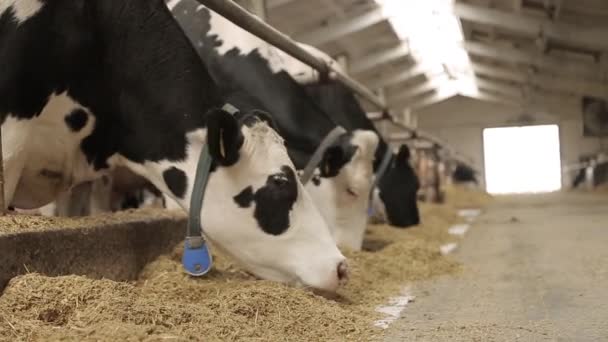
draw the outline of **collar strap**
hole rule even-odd
[[[347,132],[342,126],[337,126],[333,129],[327,134],[315,151],[305,167],[300,177],[300,180],[303,185],[305,185],[309,182],[313,175],[314,171],[322,160],[323,155],[330,146],[343,134]]]
[[[203,235],[203,228],[201,222],[201,212],[206,188],[211,170],[212,158],[209,152],[208,146],[205,142],[201,151],[197,165],[195,178],[191,198],[188,219],[184,253],[182,259],[182,263],[185,270],[188,274],[195,276],[201,276],[207,273],[211,269],[212,263],[212,258]],[[238,112],[238,109],[229,104],[225,104],[222,110],[234,115]]]
[[[393,155],[391,148],[387,144],[387,148],[384,155],[381,163],[375,175],[370,191],[370,199],[372,199],[374,189],[378,185],[381,178],[383,177],[387,170],[390,164],[392,157],[392,153]]]

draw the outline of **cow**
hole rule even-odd
[[[461,184],[479,185],[477,178],[476,172],[472,168],[465,164],[458,162],[456,165],[452,174],[452,180],[454,184]]]
[[[418,179],[410,163],[410,152],[407,145],[401,145],[397,153],[393,152],[385,172],[375,182],[375,187],[373,191],[373,215],[385,219],[390,225],[401,228],[406,228],[420,224],[420,218],[417,203],[417,193],[420,186]],[[339,124],[348,129],[363,129],[377,132],[375,127],[364,111],[352,92],[341,83],[332,81],[308,83],[306,89],[309,95]],[[386,141],[381,140],[374,152],[375,156],[373,167],[375,173],[379,170],[387,152],[391,154],[390,147]]]
[[[0,3],[0,117],[4,158],[5,198],[10,205],[23,209],[37,208],[50,202],[61,192],[80,183],[100,178],[114,168],[122,166],[145,178],[188,211],[190,198],[195,191],[193,181],[200,152],[206,143],[213,161],[206,191],[206,200],[200,213],[205,235],[211,243],[223,249],[250,272],[262,278],[334,292],[347,276],[346,262],[331,236],[325,222],[297,177],[295,168],[287,153],[283,139],[272,129],[268,115],[260,111],[235,112],[224,110],[225,101],[204,64],[162,0],[5,0]]]
[[[304,169],[312,155],[329,133],[338,126],[307,94],[305,90],[289,73],[292,58],[217,14],[194,0],[170,0],[168,5],[177,20],[184,29],[199,54],[208,66],[212,76],[225,93],[232,94],[242,92],[250,97],[241,96],[233,101],[243,108],[261,108],[270,113],[280,133],[285,139],[289,154],[298,170]],[[372,179],[372,163],[378,140],[377,134],[367,130],[350,130],[343,134],[325,151],[312,180],[306,187],[321,211],[339,245],[353,249],[361,249],[361,238],[350,239],[351,234],[361,237],[367,223],[366,215]]]
[[[70,217],[75,217],[93,215],[130,209],[147,208],[154,208],[161,209],[166,207],[165,203],[168,199],[149,181],[126,168],[119,166],[110,171],[110,173],[96,180],[82,183],[59,194],[55,201],[39,209],[25,212],[36,215]],[[173,209],[179,209],[179,205],[172,201]]]

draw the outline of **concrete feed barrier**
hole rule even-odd
[[[35,272],[51,276],[74,274],[87,276],[93,278],[105,278],[119,281],[134,280],[144,266],[162,254],[168,253],[177,244],[184,239],[186,221],[183,215],[150,210],[104,216],[100,218],[63,219],[15,216],[1,217],[0,236],[0,293],[13,277],[26,273]],[[28,220],[37,220],[37,228],[28,227]]]

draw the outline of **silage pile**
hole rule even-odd
[[[138,280],[130,283],[91,279],[79,276],[47,277],[36,273],[13,278],[0,298],[0,340],[44,340],[105,341],[124,340],[137,341],[184,340],[225,341],[236,340],[259,341],[369,341],[383,332],[371,324],[380,317],[374,309],[396,294],[409,282],[458,271],[456,263],[440,255],[439,246],[450,239],[446,229],[458,220],[455,211],[448,206],[421,204],[421,212],[424,223],[420,227],[402,230],[386,226],[371,226],[366,237],[366,250],[358,252],[346,251],[351,269],[350,283],[335,297],[328,298],[317,295],[308,290],[256,279],[243,271],[222,255],[216,255],[214,270],[204,278],[192,278],[184,274],[179,261],[181,253],[178,247],[171,255],[162,256],[143,270]]]

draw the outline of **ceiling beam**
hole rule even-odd
[[[272,9],[287,5],[296,1],[297,0],[267,0],[267,2],[266,6],[268,9]]]
[[[382,9],[383,8],[377,8],[354,17],[341,20],[334,22],[327,26],[305,33],[295,35],[294,39],[298,41],[317,46],[334,41],[364,29],[387,19],[386,18]]]
[[[489,92],[493,94],[497,94],[523,106],[542,106],[561,109],[567,99],[580,98],[579,96],[556,95],[548,93],[541,90],[534,89],[520,85],[514,85],[503,82],[478,78],[478,86],[480,90]]]
[[[421,75],[427,73],[441,73],[444,71],[442,67],[437,65],[431,65],[424,63],[418,63],[408,69],[388,75],[384,77],[367,82],[368,87],[372,89],[376,89],[388,87],[393,86],[397,84],[405,82],[413,78]]]
[[[372,53],[354,61],[351,65],[350,72],[353,73],[362,73],[374,68],[376,68],[385,64],[406,56],[410,53],[410,49],[407,43],[401,41],[399,44],[393,47],[383,50]]]
[[[477,77],[476,82],[478,88],[492,91],[506,95],[514,98],[521,97],[524,95],[522,87],[508,84],[503,84],[502,82],[498,82]]]
[[[499,94],[508,98],[519,99],[521,100],[517,102],[522,102],[524,99],[523,89],[520,86],[514,85],[499,81],[484,79],[478,77],[476,79],[478,87],[480,91],[486,91],[490,92],[494,94]]]
[[[608,98],[608,86],[604,83],[569,78],[552,75],[540,74],[528,74],[514,70],[510,68],[484,65],[477,63],[472,64],[474,72],[478,75],[484,75],[499,79],[520,83],[527,84],[540,88],[553,91],[579,95],[583,96],[585,95],[603,98]]]
[[[337,15],[338,18],[342,19],[346,17],[345,14],[344,8],[341,7],[332,0],[321,0],[322,4],[329,10]]]
[[[574,46],[581,46],[590,49],[595,49],[608,50],[608,41],[606,38],[606,32],[608,32],[608,26],[602,26],[586,27],[582,25],[573,25],[562,22],[554,22],[547,18],[539,18],[519,13],[510,12],[461,2],[457,2],[454,6],[454,11],[456,15],[462,19],[527,34],[533,37],[540,37],[544,35],[548,38],[566,42]]]
[[[552,19],[554,21],[558,21],[561,14],[563,4],[563,0],[554,0],[553,3],[554,7],[555,6]]]
[[[397,96],[390,97],[387,99],[387,103],[397,106],[397,107],[405,101],[410,100],[414,97],[418,96],[427,92],[437,89],[441,87],[441,85],[445,84],[450,81],[446,74],[440,74],[425,81],[410,87],[398,92]]]
[[[476,80],[478,88],[482,91],[488,91],[495,94],[499,94],[508,98],[519,99],[521,100],[517,102],[522,102],[524,99],[524,91],[522,87],[518,85],[514,85],[499,81],[485,79],[477,77]]]
[[[558,117],[564,114],[564,108],[571,108],[576,104],[573,103],[571,98],[564,100],[560,98],[548,97],[544,94],[540,93],[532,93],[528,95],[526,99],[520,97],[516,98],[512,98],[506,95],[494,92],[486,91],[482,91],[477,95],[462,94],[465,96],[473,98],[477,100],[495,102],[487,99],[492,98],[497,99],[497,102],[510,106],[519,111],[528,112],[544,113]]]
[[[489,76],[495,78],[517,82],[523,83],[527,81],[527,76],[523,73],[517,70],[509,68],[493,66],[476,62],[472,62],[471,66],[473,70],[476,75],[482,75]]]
[[[464,44],[466,51],[473,55],[481,56],[492,59],[514,63],[521,63],[534,66],[543,69],[550,70],[556,74],[569,75],[575,78],[579,78],[593,80],[602,80],[606,78],[606,69],[598,63],[575,62],[571,60],[545,55],[539,52],[530,52],[515,48],[502,46],[491,44],[467,41]]]
[[[423,97],[405,107],[412,111],[419,111],[419,110],[432,105],[443,101],[455,96],[459,94],[456,89],[448,89],[440,91],[435,91],[432,93]]]
[[[515,106],[520,104],[516,100],[503,95],[498,93],[492,93],[482,90],[480,90],[476,92],[461,92],[460,95],[487,102],[491,102],[498,103]]]
[[[523,0],[513,0],[513,6],[515,11],[521,11],[523,3]]]

